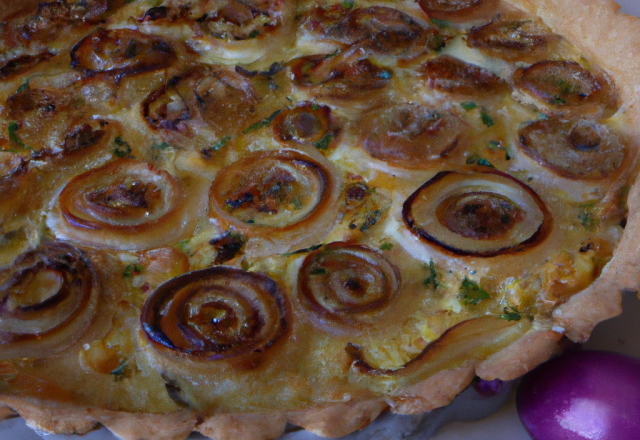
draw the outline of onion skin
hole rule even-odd
[[[525,377],[518,390],[516,400],[519,416],[533,440],[637,440],[640,430],[640,360],[614,353],[598,351],[584,351],[571,353],[543,364]]]

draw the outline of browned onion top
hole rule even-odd
[[[467,46],[477,48],[488,52],[492,55],[508,60],[517,59],[527,59],[544,54],[549,46],[559,41],[561,37],[553,33],[535,21],[521,19],[523,20],[495,20],[482,26],[472,28],[467,37]]]
[[[317,94],[338,99],[359,99],[365,92],[383,88],[393,75],[393,70],[378,66],[370,59],[362,55],[357,47],[331,56],[323,55],[315,55],[299,58],[291,61],[290,68],[293,75],[293,81],[296,86],[310,89]]]
[[[611,114],[615,112],[619,106],[618,96],[610,80],[604,73],[594,74],[575,62],[563,61],[543,61],[534,64],[527,68],[519,68],[514,75],[514,82],[517,87],[549,105],[553,111],[562,112],[570,112],[573,108],[583,113],[602,113]]]
[[[139,32],[127,29],[109,30],[100,28],[77,43],[71,51],[71,64],[73,68],[81,70],[89,74],[105,73],[113,76],[118,80],[126,76],[164,68],[170,66],[176,58],[175,52],[171,45],[158,37],[143,34]]]
[[[231,165],[219,172],[210,189],[210,212],[218,212],[240,227],[257,232],[257,229],[276,230],[289,230],[297,227],[302,223],[309,226],[328,208],[336,184],[330,171],[322,164],[308,156],[289,150],[255,153]]]
[[[531,123],[520,131],[521,147],[526,154],[538,162],[550,168],[562,176],[577,179],[593,179],[602,178],[612,174],[622,166],[627,155],[627,149],[620,139],[603,124],[588,120],[572,121],[564,121],[554,118]]]
[[[344,325],[372,325],[380,314],[386,311],[395,300],[401,286],[401,279],[399,270],[379,253],[363,245],[334,242],[308,254],[303,263],[299,273],[298,288],[302,304],[319,318],[328,319],[339,322]]]
[[[59,242],[44,243],[43,245],[18,257],[11,268],[4,273],[0,273],[0,354],[0,358],[23,357],[41,357],[57,351],[61,351],[80,338],[86,330],[94,317],[98,292],[97,277],[92,264],[82,252],[67,243]]]
[[[142,328],[147,338],[155,348],[196,359],[207,360],[226,359],[249,353],[262,353],[284,337],[290,330],[290,308],[287,297],[277,283],[264,274],[252,273],[229,267],[218,266],[185,274],[163,284],[148,298],[141,315]]]
[[[431,19],[446,20],[456,23],[482,20],[485,21],[491,19],[496,13],[499,3],[497,0],[418,0],[421,9],[427,13]]]
[[[321,149],[327,149],[333,140],[337,137],[338,129],[337,125],[333,120],[331,116],[331,109],[327,106],[322,106],[307,102],[299,103],[294,109],[286,109],[278,114],[273,123],[274,136],[278,140],[285,143],[293,142],[299,144],[315,147]]]
[[[23,73],[35,66],[52,58],[54,54],[48,51],[44,51],[35,55],[23,55],[6,61],[0,65],[0,80],[7,79]]]
[[[372,110],[364,114],[358,124],[359,141],[365,150],[375,158],[400,166],[410,168],[422,168],[428,166],[432,160],[444,157],[456,147],[463,132],[467,126],[461,119],[450,113],[428,108],[422,105],[409,103],[410,104],[398,104],[385,108]]]
[[[474,96],[483,95],[490,95],[507,92],[511,89],[504,80],[490,71],[479,66],[465,62],[449,55],[441,55],[427,62],[421,67],[420,71],[426,78],[430,88],[446,92]]]
[[[226,135],[233,134],[246,125],[249,117],[253,116],[254,108],[258,101],[257,93],[250,81],[232,70],[221,68],[216,69],[197,69],[180,76],[172,78],[168,84],[151,93],[143,103],[142,107],[144,116],[150,127],[157,129],[180,130],[188,120],[200,118],[218,130]]]
[[[493,257],[498,255],[519,252],[537,245],[547,237],[551,230],[551,215],[539,196],[530,188],[507,174],[494,170],[486,171],[471,173],[441,172],[416,190],[403,204],[403,218],[406,225],[412,232],[426,242],[458,255],[482,257]]]
[[[309,16],[305,18],[305,26],[314,33],[320,33],[326,38],[347,44],[360,43],[359,45],[375,53],[390,55],[405,58],[409,58],[426,51],[431,51],[440,48],[442,41],[436,29],[428,27],[407,14],[396,9],[380,6],[376,6],[365,8],[353,8],[341,3],[313,9]]]

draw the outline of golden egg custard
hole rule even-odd
[[[383,411],[415,415],[447,404],[475,378],[513,380],[558,352],[568,340],[584,341],[598,322],[620,313],[621,291],[638,289],[640,220],[637,177],[640,130],[640,22],[622,14],[611,0],[348,0],[56,0],[45,3],[4,1],[0,28],[0,408],[2,416],[17,413],[44,433],[84,434],[102,424],[122,439],[183,439],[194,430],[217,440],[263,440],[279,438],[288,422],[328,438],[342,436],[366,426]]]

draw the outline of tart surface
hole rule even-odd
[[[635,33],[640,25],[608,2],[494,1],[317,2],[261,1],[96,1],[44,3],[6,15],[0,40],[0,401],[46,432],[82,433],[101,423],[123,438],[182,438],[193,430],[217,438],[277,438],[287,421],[328,437],[359,430],[386,408],[401,414],[421,413],[446,404],[477,375],[486,379],[518,377],[559,350],[564,340],[584,341],[596,323],[620,312],[620,290],[637,288],[637,160],[639,125]]]

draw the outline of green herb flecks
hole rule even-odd
[[[509,321],[518,321],[522,318],[521,314],[517,309],[517,308],[512,306],[508,306],[503,309],[504,314],[500,315],[501,318],[506,320]]]
[[[496,124],[495,123],[493,119],[489,114],[487,110],[488,109],[482,108],[481,115],[480,115],[482,123],[489,128]]]
[[[127,359],[122,359],[124,360],[121,360],[119,365],[112,371],[109,373],[114,376],[118,379],[122,378],[126,372],[127,366]]]
[[[459,297],[465,305],[478,305],[482,301],[490,298],[489,293],[483,289],[478,283],[472,281],[465,277],[459,289]]]
[[[144,266],[142,264],[136,263],[134,264],[127,264],[124,271],[123,272],[123,277],[128,278],[141,274],[144,270]]]
[[[114,142],[117,146],[113,153],[116,157],[121,158],[125,158],[131,156],[132,150],[130,146],[127,142],[123,140],[121,136],[117,136],[114,140]]]
[[[393,244],[388,242],[384,242],[379,246],[380,250],[390,250],[393,248]]]
[[[491,150],[503,150],[502,141],[490,140],[487,145],[487,148]]]
[[[355,7],[355,1],[351,0],[346,0],[341,3],[341,4],[344,9],[351,9]]]
[[[260,35],[260,31],[256,30],[254,30],[249,34],[248,39],[253,39],[259,36]]]
[[[219,151],[220,150],[227,145],[230,140],[231,140],[231,136],[227,135],[228,136],[225,136],[216,143],[210,146],[209,149],[215,152]]]
[[[424,281],[424,285],[426,286],[433,285],[434,291],[435,292],[439,284],[437,281],[437,275],[434,264],[433,259],[430,259],[429,265],[428,266],[430,273],[429,277],[425,278]],[[426,264],[425,267],[427,267]]]
[[[164,142],[160,144],[153,143],[151,147],[152,150],[164,150],[170,147],[170,144],[166,143],[168,142]]]
[[[441,28],[446,28],[450,26],[450,22],[446,20],[441,20],[433,18],[430,18],[431,22],[437,26]]]
[[[319,245],[314,245],[307,248],[305,248],[290,252],[282,254],[283,256],[287,257],[300,254],[311,252],[320,248],[325,245],[323,244],[317,244]]]
[[[460,104],[460,105],[464,110],[468,112],[477,108],[477,104],[475,102],[471,101],[467,101]]]
[[[321,150],[327,150],[334,138],[333,134],[329,133],[327,133],[321,140],[313,144],[316,149]]]
[[[27,88],[29,84],[28,79],[25,79],[22,84],[21,84],[17,90],[17,93],[20,93],[27,89]]]
[[[470,156],[466,159],[466,164],[471,165],[478,165],[487,167],[491,168],[495,168],[489,161],[483,158],[479,155],[475,153]]]
[[[252,125],[243,131],[242,134],[247,134],[254,131],[259,130],[259,129],[264,127],[270,125],[277,115],[283,111],[284,110],[280,109],[271,114],[270,116]]]
[[[327,272],[325,268],[316,268],[310,271],[310,275],[325,275]]]
[[[557,105],[566,105],[567,103],[567,101],[563,98],[559,96],[557,96],[547,101],[550,103],[548,104]]]
[[[12,143],[23,148],[23,149],[30,150],[32,149],[28,146],[18,137],[17,132],[19,128],[19,126],[15,121],[11,121],[13,122],[10,122],[7,129],[8,131],[9,137]]]

